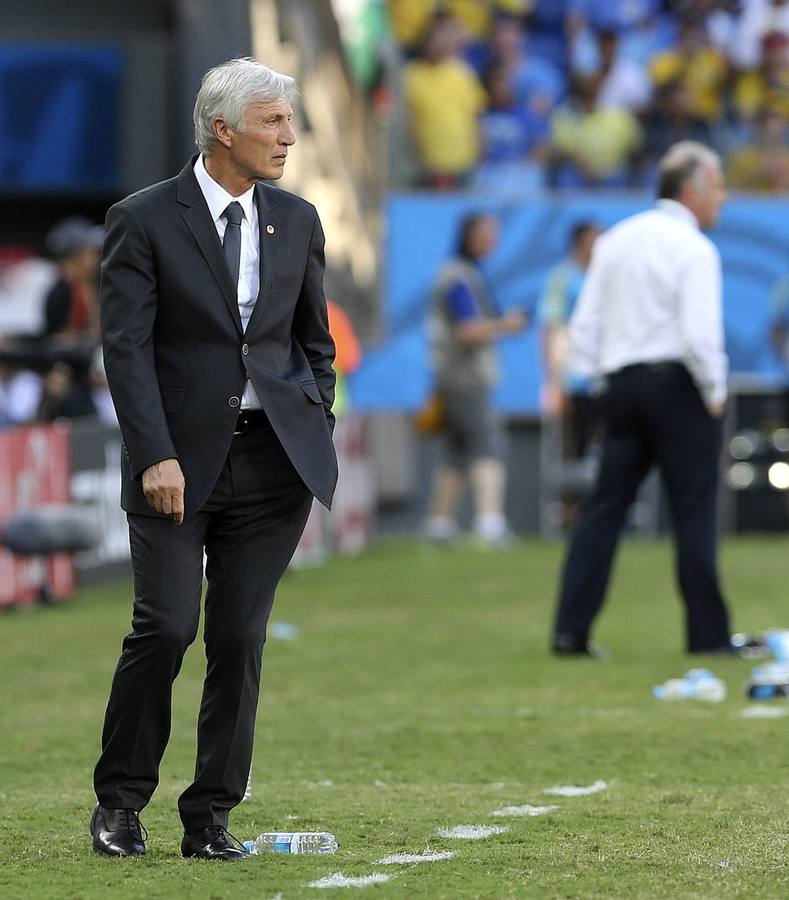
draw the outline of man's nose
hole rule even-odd
[[[288,146],[295,144],[296,140],[295,132],[291,124],[287,123],[284,127],[280,135],[280,142]]]

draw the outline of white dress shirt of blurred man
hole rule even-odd
[[[575,372],[606,383],[602,407],[605,431],[598,481],[581,514],[570,543],[561,578],[552,650],[561,655],[599,655],[599,648],[590,638],[591,626],[603,604],[612,563],[626,515],[644,478],[655,465],[660,471],[670,506],[676,553],[676,576],[684,604],[688,653],[731,652],[729,619],[717,572],[716,503],[722,416],[727,393],[727,357],[724,349],[721,260],[716,247],[699,229],[714,227],[726,196],[719,157],[703,144],[687,141],[671,146],[659,164],[657,207],[624,220],[598,239],[570,329],[570,357]]]

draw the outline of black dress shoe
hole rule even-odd
[[[562,634],[554,636],[551,649],[554,654],[560,656],[583,656],[599,660],[608,658],[607,652],[594,641],[587,638],[581,638],[570,635]]]
[[[232,836],[221,826],[213,825],[185,835],[181,843],[181,855],[186,858],[215,859],[233,861],[244,859],[250,855],[242,843]]]
[[[128,857],[146,855],[145,842],[148,834],[140,822],[138,812],[133,809],[107,809],[97,804],[91,819],[90,829],[93,839],[93,847],[96,852],[104,855],[116,857]]]

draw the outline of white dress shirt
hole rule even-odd
[[[626,218],[598,239],[569,329],[570,350],[569,361],[572,372],[595,379],[632,364],[678,360],[686,366],[708,407],[725,402],[728,364],[724,346],[721,262],[716,246],[700,231],[696,218],[684,205],[672,200],[659,200],[655,209]]]
[[[240,196],[234,197],[212,178],[205,168],[201,153],[194,166],[194,175],[203,194],[221,242],[224,237],[227,224],[223,214],[230,203],[236,201],[241,205],[243,213],[241,225],[241,247],[237,296],[242,326],[245,331],[257,300],[260,283],[260,256],[258,214],[254,193],[254,186]],[[258,409],[263,408],[251,382],[247,379],[241,402],[241,409]]]

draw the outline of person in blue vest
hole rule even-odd
[[[442,408],[442,461],[435,474],[430,508],[425,527],[425,535],[431,540],[448,541],[457,537],[456,509],[467,478],[470,484],[474,508],[474,535],[488,546],[499,546],[509,543],[511,538],[504,511],[506,471],[503,459],[504,439],[501,423],[491,397],[498,378],[498,362],[495,344],[498,339],[521,331],[526,326],[526,317],[520,309],[500,312],[479,264],[495,247],[498,237],[498,220],[488,213],[473,213],[461,223],[457,253],[440,268],[434,284],[430,322],[432,358],[435,386]]]

